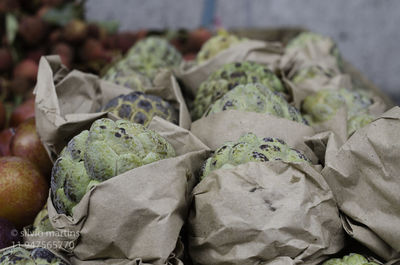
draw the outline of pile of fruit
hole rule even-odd
[[[7,110],[0,104],[0,119],[3,130],[0,137],[0,264],[164,264],[322,264],[377,265],[384,261],[396,262],[400,254],[397,232],[391,227],[377,227],[359,204],[368,199],[379,202],[386,198],[392,203],[397,202],[394,193],[367,176],[393,181],[390,187],[400,187],[395,168],[400,159],[397,153],[389,151],[400,119],[399,109],[392,106],[346,70],[346,64],[331,38],[308,32],[301,33],[287,43],[259,41],[235,35],[222,30],[213,36],[206,30],[167,32],[111,33],[99,24],[85,22],[79,13],[82,3],[71,1],[21,1],[0,1],[0,10],[8,31],[13,22],[18,30],[3,32],[3,47],[0,52],[1,60],[3,101],[12,106]],[[359,183],[368,193],[340,193]],[[386,211],[386,204],[381,209],[396,222],[400,217],[399,210]],[[387,167],[380,176],[372,174],[382,160]],[[356,225],[361,226],[370,241],[351,230]],[[54,15],[75,14],[71,19],[53,21]],[[29,84],[28,89],[16,90],[14,85],[20,81]],[[371,144],[371,153],[350,151]],[[38,76],[35,98],[30,95]],[[382,134],[374,138],[376,127],[381,128]],[[347,161],[337,168],[338,161]]]

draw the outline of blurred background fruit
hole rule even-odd
[[[18,229],[23,227],[32,223],[36,215],[40,211],[44,204],[48,195],[48,183],[42,174],[38,171],[37,167],[27,160],[17,157],[12,157],[8,156],[0,158],[0,206],[0,217],[5,218],[15,224]]]

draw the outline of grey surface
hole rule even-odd
[[[217,0],[216,16],[221,25],[228,28],[235,27],[266,27],[289,26],[303,26],[317,32],[331,36],[337,41],[343,56],[360,70],[371,80],[394,98],[400,104],[400,32],[398,28],[400,24],[400,0]],[[94,20],[107,20],[112,19],[120,21],[120,30],[134,30],[144,28],[197,28],[201,23],[203,4],[203,0],[87,0],[87,18]]]

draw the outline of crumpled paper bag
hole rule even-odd
[[[221,169],[213,171],[198,184],[193,191],[194,198],[189,218],[189,252],[195,264],[289,264],[318,264],[330,255],[339,251],[344,245],[344,233],[342,229],[338,210],[331,191],[317,168],[305,163],[288,164],[280,161],[271,161],[263,163],[252,162],[240,165],[232,169]]]
[[[400,256],[400,180],[399,176],[400,168],[400,158],[398,150],[400,149],[399,133],[400,129],[400,108],[396,107],[383,114],[378,119],[355,133],[341,146],[330,144],[325,155],[325,167],[322,172],[334,195],[340,209],[345,215],[343,225],[347,233],[366,246],[372,251],[386,260],[390,260]]]

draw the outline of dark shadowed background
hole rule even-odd
[[[182,0],[88,0],[87,5],[87,19],[92,20],[119,20],[121,30],[148,28],[160,29],[169,28],[195,28],[205,23],[214,17],[217,24],[227,28],[254,27],[302,26],[314,31],[331,36],[337,42],[344,57],[354,65],[395,100],[400,104],[400,54],[399,50],[400,36],[400,0],[338,0],[332,1],[322,0]]]

